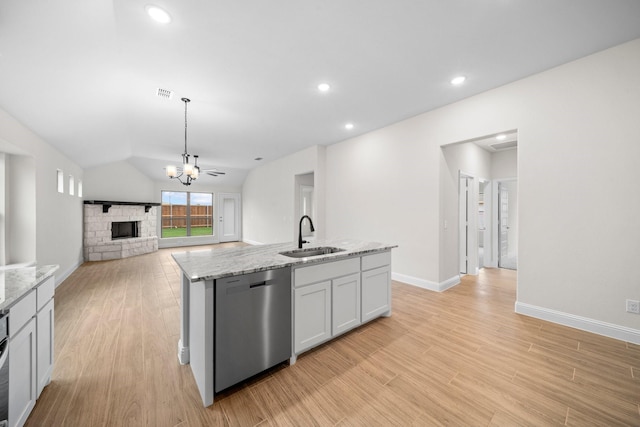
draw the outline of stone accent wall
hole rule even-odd
[[[154,252],[158,250],[158,240],[156,228],[157,218],[157,211],[155,206],[145,213],[145,206],[120,205],[114,204],[107,213],[103,213],[103,205],[84,204],[84,261],[99,261],[117,259]],[[121,239],[111,240],[111,222],[140,221],[139,233],[140,237],[127,239]]]

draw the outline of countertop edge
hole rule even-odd
[[[277,257],[272,264],[240,269],[233,269],[220,273],[201,275],[189,275],[189,272],[185,270],[185,266],[180,264],[185,260],[181,259],[187,252],[181,252],[171,253],[172,257],[181,269],[184,275],[188,277],[191,282],[197,282],[209,280],[219,279],[232,276],[247,274],[273,269],[318,264],[329,261],[336,261],[353,257],[380,252],[385,252],[398,247],[398,245],[369,242],[360,242],[363,244],[376,244],[380,246],[373,248],[367,248],[351,250],[324,255],[302,258],[292,258],[278,254],[289,244],[283,244],[261,245],[231,248],[232,252],[240,251],[244,248],[248,248],[251,250],[267,249],[272,246],[274,251],[270,255]],[[224,253],[220,251],[220,256]],[[330,244],[335,245],[334,241]]]
[[[59,265],[40,265],[42,266],[23,267],[1,271],[4,282],[5,299],[0,304],[0,313],[6,313],[17,303],[24,298],[27,294],[46,280],[53,276],[55,272],[59,269]],[[20,277],[22,275],[26,275],[30,276],[26,280]]]

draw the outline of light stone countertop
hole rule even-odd
[[[344,251],[331,254],[302,258],[294,258],[282,255],[279,253],[297,249],[297,242],[229,248],[218,248],[202,250],[195,250],[172,253],[172,256],[187,277],[192,281],[215,279],[284,267],[338,260],[354,256],[383,251],[398,247],[396,245],[347,239],[335,239],[337,240],[315,241],[303,245],[304,249],[327,246],[340,248]]]
[[[24,267],[0,269],[0,312],[4,312],[40,283],[52,276],[59,267],[58,265],[45,265],[41,266]]]

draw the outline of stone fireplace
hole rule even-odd
[[[117,259],[154,252],[158,250],[158,240],[156,227],[157,219],[157,212],[156,207],[160,203],[100,201],[84,201],[84,261],[99,261]]]

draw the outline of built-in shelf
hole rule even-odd
[[[140,206],[145,206],[145,213],[148,213],[152,206],[160,206],[160,203],[150,202],[136,202],[114,201],[87,200],[85,200],[83,204],[102,205],[103,209],[103,213],[107,213],[110,207],[114,205]]]

